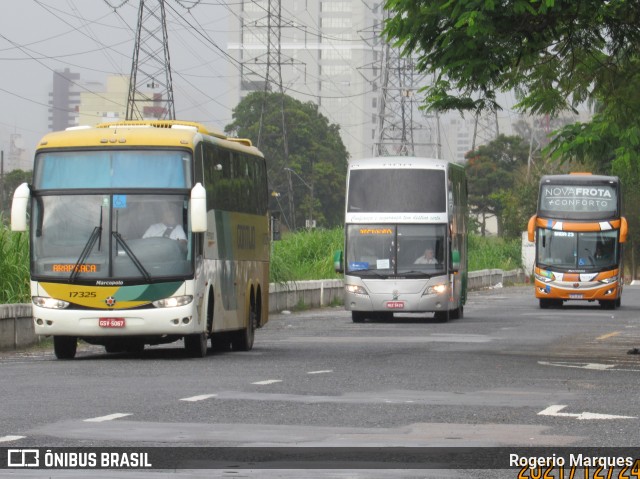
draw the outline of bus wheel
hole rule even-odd
[[[612,310],[616,308],[616,300],[599,300],[600,308],[608,310]]]
[[[54,336],[53,339],[55,356],[59,359],[72,359],[75,357],[77,349],[77,337],[67,336]]]
[[[621,307],[621,297],[620,297],[616,300],[615,301],[615,307],[617,308]]]
[[[186,335],[184,338],[184,343],[185,349],[187,353],[190,357],[199,358],[205,357],[207,353],[207,349],[208,339],[206,333],[199,333],[197,334]]]
[[[541,309],[548,309],[552,307],[553,301],[550,299],[540,299],[539,301],[539,305]]]
[[[459,307],[451,311],[450,316],[451,319],[462,319],[464,316],[464,310],[462,305],[459,306]]]
[[[247,327],[234,333],[231,341],[233,350],[240,351],[249,351],[253,348],[256,326],[257,328],[257,315],[253,304],[250,309]]]
[[[448,311],[438,311],[434,313],[434,319],[439,322],[444,323],[448,322],[451,316],[452,317],[454,316],[450,315],[450,312]]]
[[[351,316],[352,314],[352,321],[355,323],[363,323],[366,318],[365,313],[360,311],[352,311]]]

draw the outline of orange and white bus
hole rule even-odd
[[[75,357],[78,340],[104,346],[107,352],[137,352],[150,345],[183,340],[186,351],[193,357],[206,356],[209,338],[214,346],[246,351],[253,347],[255,329],[267,323],[270,243],[266,160],[248,140],[229,138],[197,123],[178,121],[126,121],[89,127],[77,127],[45,135],[36,148],[32,185],[22,184],[15,192],[12,207],[12,230],[29,231],[32,308],[36,334],[52,337],[57,358],[68,359]]]
[[[568,300],[598,301],[602,308],[613,309],[620,306],[623,284],[622,246],[627,236],[627,221],[621,214],[621,185],[618,177],[594,175],[586,173],[574,173],[563,175],[549,175],[541,177],[537,213],[530,220],[528,226],[528,239],[535,242],[535,254],[534,273],[535,293],[541,308],[560,307]]]

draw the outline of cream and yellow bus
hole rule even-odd
[[[602,308],[613,309],[620,306],[623,287],[622,246],[627,236],[627,221],[621,214],[621,185],[618,177],[582,174],[549,175],[541,177],[537,213],[530,220],[528,226],[528,239],[535,242],[535,254],[534,271],[535,294],[541,308],[560,307],[568,300],[598,301]]]
[[[52,337],[57,358],[70,359],[76,356],[78,340],[104,346],[107,352],[139,352],[146,346],[182,340],[189,356],[205,357],[210,339],[213,347],[247,351],[253,347],[255,330],[268,322],[269,257],[270,249],[266,158],[247,140],[230,138],[191,121],[124,121],[88,127],[77,127],[45,135],[36,148],[32,185],[22,184],[14,194],[11,222],[13,231],[29,231],[31,291],[35,333]]]

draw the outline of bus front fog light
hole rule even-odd
[[[186,317],[182,318],[182,323],[185,324],[185,325],[190,323],[191,319],[191,317]]]
[[[35,322],[36,322],[37,325],[41,326],[45,323],[44,322],[41,318],[36,318]]]

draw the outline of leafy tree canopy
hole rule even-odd
[[[391,16],[386,24],[385,33],[408,53],[419,55],[419,70],[435,74],[436,82],[426,90],[428,106],[438,110],[476,110],[501,108],[496,99],[496,92],[516,90],[521,94],[518,107],[531,113],[557,113],[590,99],[620,103],[620,108],[630,97],[629,81],[638,77],[638,46],[640,42],[640,5],[626,0],[387,0],[386,6]],[[626,114],[638,109],[626,104]],[[634,93],[634,103],[639,101]]]
[[[292,228],[303,226],[306,219],[314,219],[318,226],[332,227],[342,224],[344,217],[344,195],[348,153],[341,139],[338,125],[329,123],[328,119],[319,113],[317,105],[311,102],[303,103],[289,96],[276,93],[253,92],[243,98],[233,111],[233,121],[224,128],[226,132],[250,139],[265,155],[268,165],[269,187],[277,196],[272,208],[283,212],[285,222]],[[293,219],[289,208],[289,177],[293,194]],[[283,117],[286,125],[286,137],[283,133]]]

